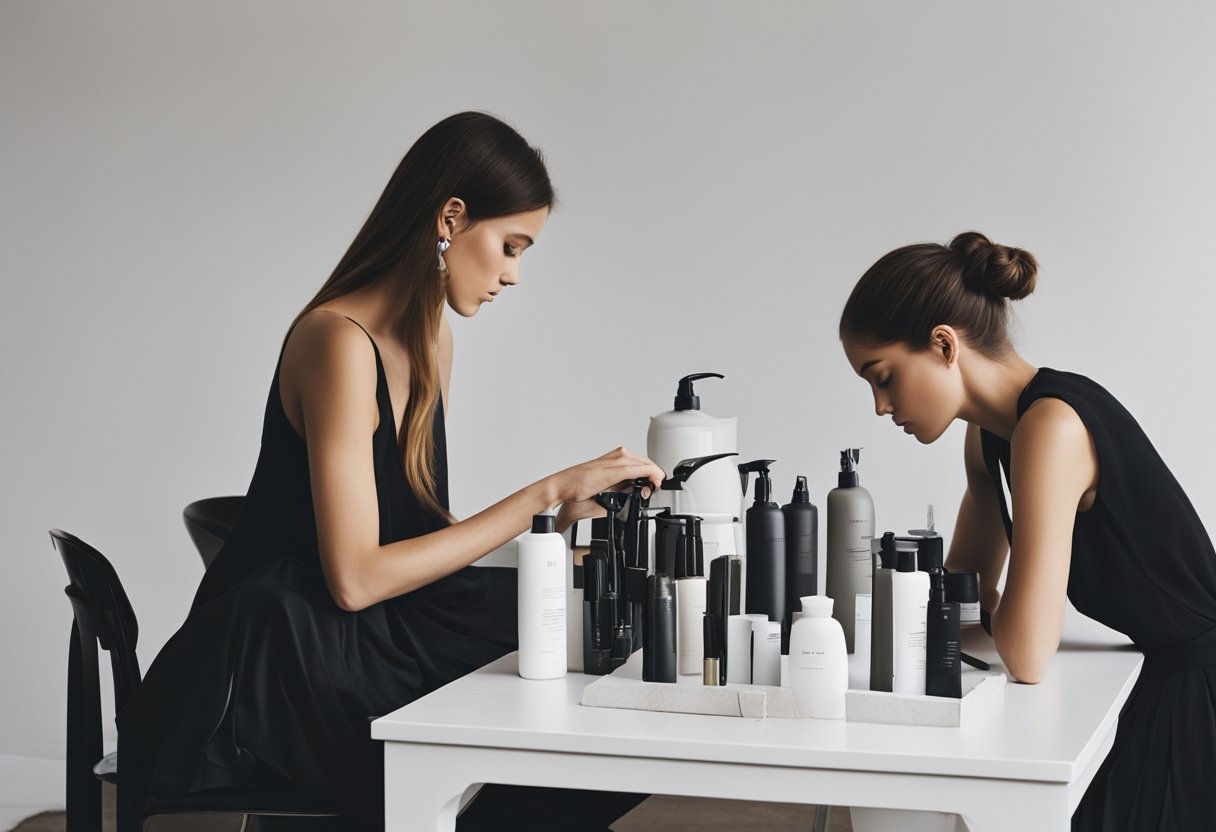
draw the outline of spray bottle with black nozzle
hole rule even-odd
[[[746,612],[767,615],[770,621],[784,622],[786,603],[785,570],[785,527],[784,516],[777,504],[772,499],[772,487],[769,471],[770,467],[776,460],[762,459],[740,465],[739,469],[745,484],[751,473],[757,473],[753,505],[746,511],[745,606]]]
[[[650,487],[650,480],[643,478],[634,480],[626,505],[626,514],[623,523],[624,595],[631,607],[633,630],[633,650],[641,649],[644,642],[644,620],[643,611],[647,596],[646,578],[650,570],[649,531],[650,518],[647,514],[649,499],[645,494],[645,489]]]
[[[608,542],[601,539],[592,539],[589,553],[584,557],[583,664],[585,673],[591,675],[606,675],[612,671],[611,652],[616,615],[616,598],[609,591],[608,585],[609,567]]]
[[[624,553],[620,541],[620,527],[618,516],[628,501],[628,495],[622,492],[606,491],[598,494],[593,498],[607,513],[606,533],[607,537],[609,562],[608,579],[608,593],[616,610],[611,649],[611,661],[614,668],[624,663],[633,652],[633,607],[624,599]]]

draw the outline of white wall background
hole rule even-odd
[[[669,407],[680,374],[715,369],[728,377],[698,389],[708,413],[739,416],[742,454],[776,457],[775,488],[783,501],[796,473],[809,474],[816,503],[834,483],[839,448],[864,445],[863,481],[875,495],[880,528],[919,526],[931,501],[947,534],[962,485],[960,426],[925,448],[874,416],[867,387],[850,373],[835,335],[839,310],[858,275],[889,248],[976,228],[1041,258],[1040,290],[1019,308],[1018,344],[1030,361],[1085,373],[1106,384],[1138,416],[1210,526],[1216,515],[1209,426],[1216,187],[1216,6],[1197,3],[854,3],[323,2],[97,3],[11,0],[0,5],[0,531],[0,755],[62,758],[69,616],[63,571],[45,532],[52,526],[74,531],[113,559],[140,617],[145,667],[182,619],[202,570],[179,517],[189,500],[244,491],[256,460],[264,402],[284,328],[333,268],[409,144],[438,118],[471,107],[503,115],[546,151],[562,201],[536,249],[525,256],[522,283],[470,321],[451,316],[457,344],[449,432],[455,512],[467,515],[540,476],[621,444],[643,449],[647,417]]]

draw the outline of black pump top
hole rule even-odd
[[[896,568],[897,562],[895,536],[893,532],[887,532],[882,535],[881,540],[880,558],[882,568],[887,569],[892,569]]]
[[[674,411],[700,410],[700,398],[694,394],[693,385],[694,381],[705,378],[715,378],[724,379],[723,374],[710,372],[690,374],[680,379],[674,403]]]
[[[746,490],[746,486],[750,473],[758,473],[754,494],[755,501],[753,505],[760,505],[771,504],[771,481],[769,473],[769,466],[777,461],[770,459],[762,459],[738,465],[744,490]]]
[[[943,570],[944,558],[943,548],[944,540],[941,536],[931,536],[917,538],[917,558],[918,570],[931,573],[935,570]]]
[[[606,491],[596,494],[593,498],[596,503],[610,514],[616,514],[625,506],[630,496],[626,492]]]
[[[660,486],[661,490],[683,490],[682,485],[701,467],[716,460],[732,456],[738,456],[737,452],[726,452],[707,456],[691,458],[680,461],[675,467],[670,477],[664,479]]]
[[[556,516],[547,514],[534,515],[533,519],[531,532],[534,534],[544,534],[555,533],[556,529]]]
[[[856,449],[849,449],[841,451],[841,470],[838,476],[838,487],[845,488],[856,487],[860,484],[856,468],[859,463],[861,448]]]
[[[790,503],[798,504],[799,503],[810,503],[810,497],[807,485],[807,477],[801,475],[796,477],[796,483]]]
[[[897,550],[897,572],[916,572],[916,554],[914,551],[902,550]]]
[[[938,568],[929,571],[930,583],[930,590],[929,599],[931,602],[946,603],[946,593],[944,577],[945,573],[942,569]]]

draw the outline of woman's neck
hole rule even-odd
[[[966,421],[1009,441],[1018,420],[1017,406],[1021,394],[1037,373],[1038,369],[1011,350],[1008,355],[999,359],[992,359],[976,353],[969,354],[963,370],[965,397],[965,405],[959,416]]]

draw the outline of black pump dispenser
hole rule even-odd
[[[898,562],[896,551],[895,536],[893,532],[887,532],[882,535],[880,545],[880,554],[881,568],[886,569],[896,569]]]
[[[750,613],[765,614],[771,621],[784,622],[786,615],[786,543],[784,515],[776,503],[771,500],[771,481],[768,467],[777,460],[761,459],[738,466],[744,483],[751,472],[758,472],[754,504],[746,511],[746,566],[747,572],[745,609]]]
[[[807,484],[807,477],[800,475],[796,477],[796,483],[794,491],[791,498],[791,504],[799,504],[810,503],[810,496]]]
[[[856,467],[859,463],[861,448],[849,449],[841,451],[841,468],[838,478],[838,488],[850,488],[859,486],[859,480]]]
[[[738,465],[744,490],[751,473],[758,473],[755,487],[753,508],[759,506],[771,506],[776,507],[771,498],[772,489],[769,466],[777,460],[767,459],[762,459]]]
[[[700,398],[694,394],[693,385],[694,381],[706,378],[714,378],[725,379],[724,375],[717,373],[708,372],[691,374],[680,379],[674,405],[674,411],[700,410]]]

